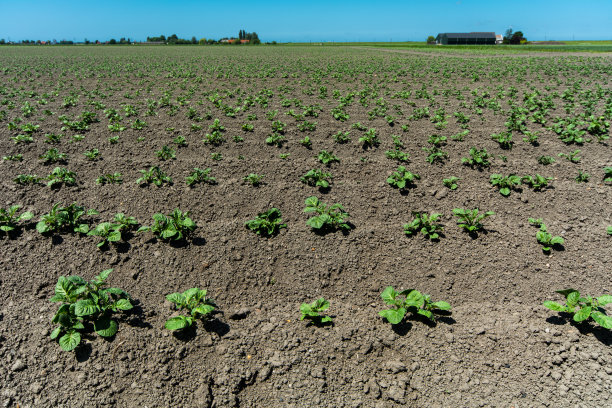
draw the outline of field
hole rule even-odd
[[[426,55],[383,51],[362,46],[192,47],[6,47],[0,48],[0,103],[1,209],[21,205],[16,214],[31,212],[8,233],[0,234],[0,400],[6,407],[386,407],[403,406],[424,407],[603,407],[612,405],[612,333],[591,319],[576,324],[569,313],[557,313],[542,306],[546,300],[565,301],[555,290],[573,288],[593,297],[611,293],[612,203],[610,128],[612,117],[612,59],[609,54],[575,55]],[[50,336],[57,325],[51,322],[61,303],[51,302],[59,277],[77,275],[87,280],[112,267],[108,284],[128,292],[133,309],[113,313],[119,331],[109,338],[98,335],[86,317],[79,346],[66,352]],[[98,246],[102,238],[87,233],[121,213],[151,227],[154,213],[169,214],[178,207],[198,226],[181,241],[154,231],[118,230],[121,239]],[[387,307],[380,294],[387,287],[417,290],[453,307],[434,322],[410,309],[401,323],[392,325],[378,314]],[[194,287],[207,290],[218,311],[184,330],[170,331],[163,324],[179,314],[165,296]],[[331,218],[311,220],[304,201],[313,196],[329,205],[339,203],[347,214],[328,228],[315,228]],[[49,215],[56,203],[98,210],[54,231]],[[285,227],[259,236],[244,223],[273,208],[279,209]],[[405,234],[415,215],[436,213],[443,230],[437,240],[420,233]],[[300,320],[300,305],[325,297],[332,325]],[[468,232],[460,227],[454,209],[492,211],[478,231]],[[546,252],[528,218],[541,219],[549,233],[564,240]],[[300,181],[313,168],[328,174],[328,188]],[[163,177],[140,180],[155,165],[173,181]],[[491,183],[494,173],[507,177],[508,189]],[[322,150],[338,159],[322,164]],[[197,167],[200,182],[186,183]],[[535,186],[525,176],[544,176]]]

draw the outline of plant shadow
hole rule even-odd
[[[172,332],[173,337],[174,337],[179,340],[184,342],[188,342],[192,340],[196,337],[197,333],[196,329],[196,325],[193,325],[188,327],[181,330],[177,330]]]
[[[307,325],[306,323],[306,327],[314,326],[320,328],[330,327],[334,327],[335,325],[333,320],[324,322],[321,321],[321,318],[317,319],[309,319]],[[328,316],[332,318],[332,319],[336,317],[337,316],[330,316],[332,315]]]
[[[600,326],[596,326],[590,322],[584,322],[580,323],[573,321],[571,314],[560,311],[558,315],[549,316],[546,320],[546,322],[559,326],[563,326],[569,324],[575,328],[583,335],[587,335],[591,334],[600,342],[606,346],[612,346],[612,333],[611,331]]]
[[[141,306],[140,301],[132,299],[133,308],[125,312],[125,316],[124,319],[125,323],[132,327],[147,328],[153,328],[153,326],[145,320],[145,315],[144,311]]]
[[[394,332],[400,336],[405,336],[412,328],[412,323],[402,320],[400,323],[396,324],[392,324],[391,327]]]
[[[203,326],[206,331],[216,333],[220,338],[227,334],[230,330],[230,326],[226,323],[216,318],[214,319],[204,321]]]
[[[75,353],[75,357],[77,361],[77,362],[81,363],[87,361],[91,357],[92,351],[92,347],[90,343],[82,343],[76,348]]]
[[[207,242],[205,238],[201,237],[194,237],[191,239],[191,243],[196,246],[204,246],[206,243]]]
[[[52,245],[59,245],[63,243],[64,241],[63,237],[57,234],[51,235]]]

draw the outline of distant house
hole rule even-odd
[[[436,38],[436,44],[451,45],[496,45],[496,34],[493,32],[471,32],[469,33],[440,33]]]
[[[503,35],[499,34],[496,34],[496,39],[495,43],[498,44],[503,44]]]

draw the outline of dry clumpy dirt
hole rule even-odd
[[[577,95],[603,88],[609,98],[611,62],[602,58],[550,57],[466,59],[381,53],[375,50],[303,48],[134,47],[29,49],[0,48],[1,96],[7,116],[0,124],[1,156],[22,153],[22,162],[1,162],[0,206],[19,204],[36,215],[15,238],[2,237],[0,248],[0,400],[4,407],[138,406],[143,407],[422,407],[603,407],[612,405],[611,332],[587,323],[579,326],[540,305],[545,300],[562,300],[553,290],[572,287],[593,296],[612,292],[610,269],[612,241],[604,231],[611,223],[612,186],[603,182],[603,167],[612,165],[610,145],[594,142],[566,147],[552,131],[528,120],[528,128],[541,133],[539,147],[524,143],[515,131],[513,149],[502,151],[490,135],[504,130],[509,108],[508,97],[500,99],[501,111],[472,112],[473,90],[492,94],[515,86],[519,105],[532,87],[547,95],[558,92],[547,118],[566,117],[559,95],[577,81],[581,83]],[[108,282],[129,292],[137,307],[119,318],[119,333],[108,341],[90,331],[75,352],[64,352],[49,336],[57,304],[49,302],[59,276],[77,275],[90,279],[106,268],[114,268]],[[152,213],[188,210],[199,227],[186,245],[172,246],[144,232],[106,250],[97,250],[97,237],[68,234],[42,236],[33,226],[56,203],[76,202],[101,213],[90,218],[93,226],[123,212],[150,226]],[[418,289],[454,307],[435,327],[411,318],[393,327],[377,315],[384,306],[379,294],[387,286]],[[196,286],[207,289],[222,313],[181,336],[164,329],[164,321],[174,314],[164,295]],[[305,223],[304,200],[311,195],[345,206],[355,227],[350,233],[315,234]],[[77,185],[51,189],[43,184],[21,187],[12,181],[19,174],[47,175],[55,165],[45,165],[38,157],[53,146],[69,156],[65,167],[77,173]],[[490,173],[537,174],[554,177],[552,187],[539,193],[525,187],[506,198],[488,183]],[[422,178],[404,195],[385,182],[398,163],[385,157],[385,151],[393,149],[392,134],[399,135],[410,158],[407,168]],[[412,219],[411,211],[441,212],[445,235],[438,243],[404,235],[403,225]],[[273,238],[261,238],[244,228],[244,222],[270,207],[278,207],[288,227]],[[334,182],[324,194],[298,180],[311,168],[324,168],[314,156],[324,148],[341,158],[329,168]],[[496,211],[484,224],[487,230],[474,239],[459,230],[451,211],[454,207]],[[330,300],[334,326],[316,327],[299,320],[299,305],[322,296]],[[321,107],[314,132],[299,132],[295,121],[281,101],[294,98]],[[31,144],[14,144],[7,123],[20,116],[25,100],[37,111],[23,121],[41,125]],[[551,233],[565,238],[565,250],[544,254],[535,238],[536,229],[527,223],[528,217],[543,218]],[[335,121],[330,112],[338,103],[331,91],[358,92],[367,87],[376,91],[365,108],[357,97],[346,109],[349,121]],[[100,120],[76,142],[71,131],[61,131],[60,114],[74,118],[84,111],[95,111]],[[225,103],[235,107],[265,88],[271,91],[267,108],[257,104],[231,118],[210,101],[217,90]],[[447,135],[448,160],[440,164],[427,164],[423,150],[431,134]],[[173,178],[172,186],[137,186],[138,171],[157,164]],[[460,164],[471,146],[485,147],[496,159],[482,172]],[[415,107],[446,108],[447,129],[436,130],[429,119],[408,120]],[[283,148],[264,143],[272,128],[265,112],[278,109],[277,118],[287,124]],[[118,110],[128,130],[110,133],[104,111],[87,104],[91,99]],[[378,130],[381,145],[365,151],[357,140],[363,133],[350,127],[356,121]],[[186,187],[184,179],[194,167],[210,169],[218,184]],[[201,143],[215,117],[226,127],[225,141],[219,148]],[[367,113],[383,97],[398,123],[392,127],[380,116],[370,122]],[[550,166],[539,165],[536,157],[571,151],[581,149],[579,165],[560,158]],[[147,116],[147,99],[159,101],[167,90],[178,113],[169,117],[169,107],[156,107],[157,116]],[[470,115],[469,133],[461,143],[449,138],[462,130],[452,114],[457,110]],[[131,103],[148,126],[138,131],[128,127],[135,117],[126,118],[121,108]],[[123,173],[123,185],[97,185],[96,177],[113,172]],[[202,130],[192,131],[186,112],[192,106],[203,117]],[[155,154],[165,144],[176,149],[176,160],[160,161]],[[264,184],[256,188],[241,182],[248,173],[265,174]],[[442,178],[459,176],[459,188],[452,192],[442,185]],[[351,143],[337,145],[331,135],[350,130]],[[45,144],[46,133],[65,133],[58,145]],[[82,152],[98,147],[102,159],[88,162]],[[253,133],[241,130],[249,114],[256,114]],[[573,181],[579,169],[592,175],[588,184]],[[75,107],[61,107],[71,92],[79,96]],[[183,134],[189,145],[177,148],[171,139]],[[412,91],[407,100],[391,96],[402,89]],[[313,142],[311,151],[298,142],[307,134]],[[432,96],[429,100],[415,95],[423,88]],[[464,99],[442,93],[445,89],[456,90]],[[211,152],[222,153],[223,161],[211,160]],[[322,85],[328,88],[327,98],[318,98]],[[110,145],[108,138],[118,134],[120,142]],[[595,109],[603,113],[605,96]]]

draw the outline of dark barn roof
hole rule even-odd
[[[493,32],[472,32],[468,33],[441,33],[437,35],[440,36],[445,36],[448,38],[471,39],[480,38],[491,38],[495,39],[495,33]]]
[[[495,44],[496,38],[496,34],[493,32],[472,32],[468,33],[439,33],[435,40],[437,44],[465,45],[474,44]]]

